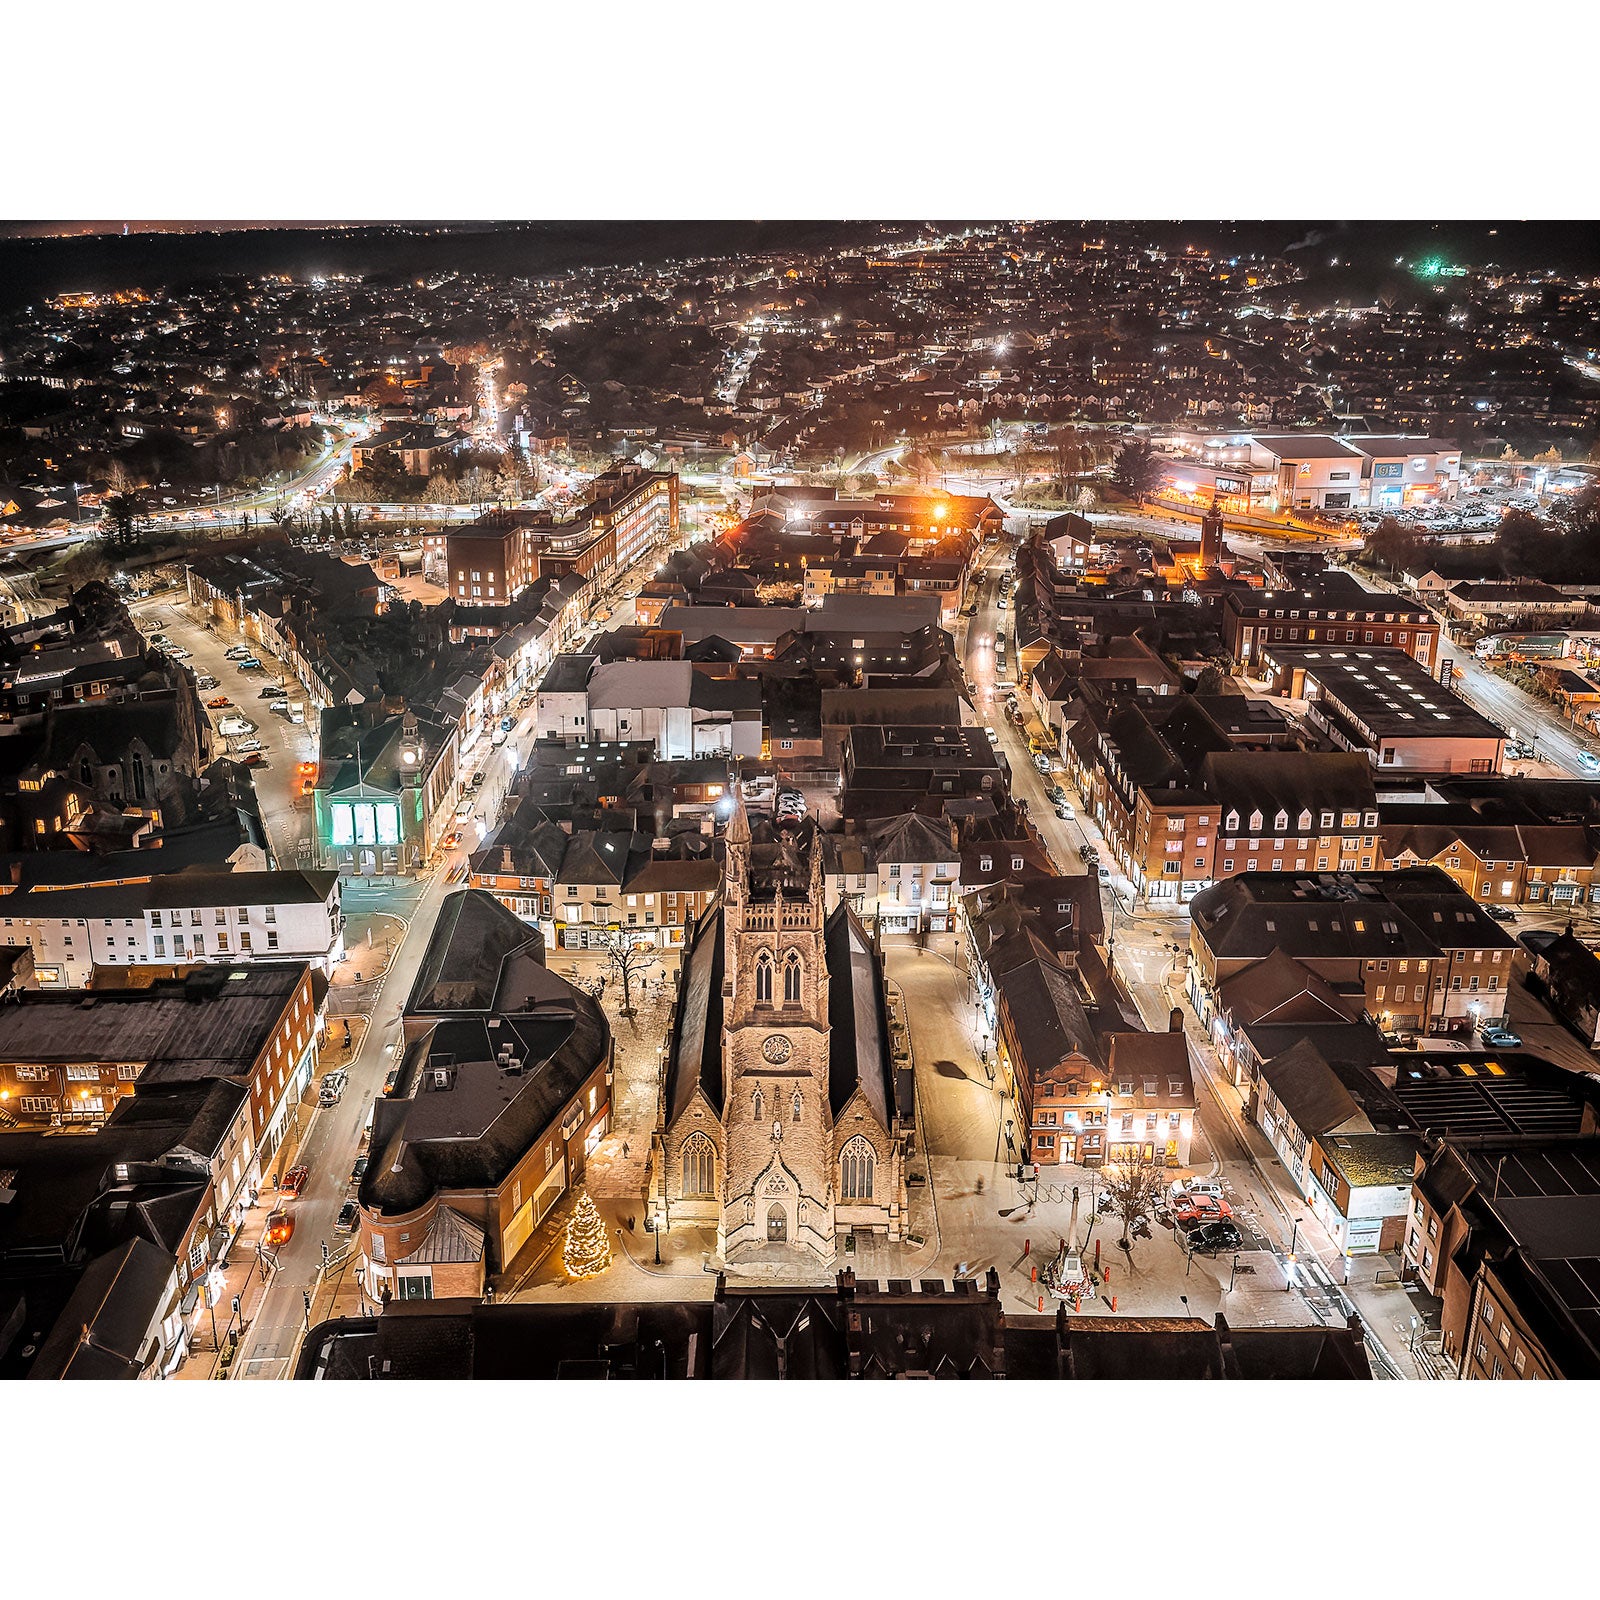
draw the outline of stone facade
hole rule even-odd
[[[753,839],[741,796],[728,829],[722,903],[697,929],[687,962],[651,1187],[668,1220],[717,1225],[719,1255],[733,1262],[832,1263],[839,1234],[854,1228],[900,1238],[906,1210],[903,1167],[905,1138],[895,1106],[882,1023],[882,977],[876,958],[849,909],[826,912],[821,846],[809,825],[803,838]],[[854,1024],[847,1049],[835,1036],[841,1018]],[[706,1009],[702,1035],[686,1012],[702,1003]]]

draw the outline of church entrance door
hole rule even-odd
[[[772,1243],[782,1243],[787,1241],[787,1215],[782,1205],[774,1204],[769,1209],[767,1220],[767,1242]]]

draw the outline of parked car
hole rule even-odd
[[[1600,759],[1590,752],[1581,749],[1578,753],[1578,760],[1580,765],[1585,771],[1594,772],[1600,771]]]
[[[289,1169],[283,1176],[279,1184],[279,1192],[296,1198],[300,1195],[309,1177],[309,1168],[302,1164]]]
[[[261,670],[263,666],[262,662],[254,656],[248,656],[236,662],[241,671]]]
[[[1060,784],[1053,784],[1046,787],[1047,798],[1056,804],[1063,804],[1069,799],[1065,790]]]
[[[1034,754],[1033,763],[1037,771],[1044,775],[1048,775],[1052,770],[1049,758],[1043,754]]]
[[[1512,923],[1517,920],[1516,913],[1509,908],[1498,905],[1490,904],[1483,907],[1485,914],[1495,921],[1503,923]]]
[[[246,754],[260,751],[264,749],[262,741],[257,738],[251,737],[239,741],[235,748],[236,752],[240,754]]]
[[[219,680],[211,674],[199,674],[196,679],[196,688],[202,691],[212,690],[219,687]]]
[[[248,753],[243,756],[241,764],[247,767],[254,768],[267,766],[267,759],[263,751],[257,750]]]
[[[335,1227],[337,1232],[347,1235],[355,1231],[359,1220],[359,1206],[356,1200],[348,1199],[343,1204],[336,1220]]]
[[[219,732],[228,737],[236,737],[251,734],[255,729],[255,724],[242,716],[236,714],[221,718],[217,724]]]
[[[1073,820],[1075,815],[1073,809],[1070,805],[1062,803],[1055,806],[1055,814],[1059,820],[1066,821]]]
[[[1489,1023],[1480,1029],[1480,1038],[1483,1043],[1495,1049],[1512,1049],[1519,1048],[1523,1042],[1520,1036],[1504,1026]]]
[[[242,645],[234,645],[225,651],[225,659],[236,662],[251,657],[253,653],[250,648]],[[164,635],[157,635],[153,637],[156,643],[164,642]]]
[[[285,699],[274,699],[268,707],[271,712],[287,715],[289,708],[289,702]]]
[[[1080,860],[1086,864],[1091,864],[1098,861],[1098,852],[1095,846],[1087,843],[1080,846],[1079,852]]]
[[[1207,1194],[1186,1193],[1169,1203],[1169,1209],[1175,1223],[1187,1230],[1193,1225],[1230,1219],[1232,1214],[1230,1205],[1219,1196]]]
[[[1244,1241],[1241,1232],[1231,1221],[1218,1221],[1203,1225],[1188,1235],[1187,1241],[1190,1252],[1210,1255],[1242,1248]]]
[[[1176,1205],[1186,1197],[1206,1196],[1221,1199],[1223,1194],[1222,1185],[1218,1179],[1194,1177],[1195,1178],[1175,1180],[1168,1190],[1168,1205]]]
[[[258,699],[271,699],[283,695],[283,686],[279,684],[268,684],[260,689],[258,693]]]
[[[368,1165],[369,1157],[364,1154],[357,1157],[351,1171],[349,1183],[352,1189],[358,1188]]]
[[[206,701],[207,708],[214,709],[230,707],[233,703],[230,698],[224,695],[218,695]]]
[[[986,726],[985,731],[987,737],[992,744],[998,745],[1000,738],[998,731],[994,727]]]

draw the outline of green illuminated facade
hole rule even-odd
[[[316,835],[321,865],[354,876],[392,876],[416,870],[432,851],[448,817],[454,793],[454,743],[442,729],[409,713],[373,718],[354,708],[329,708],[322,718],[322,756],[314,796]]]

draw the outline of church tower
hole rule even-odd
[[[834,1260],[835,1204],[829,1083],[829,1004],[821,846],[814,825],[771,841],[754,842],[741,790],[735,789],[735,811],[727,826],[723,915],[723,1181],[718,1253],[726,1259],[794,1261],[796,1250],[810,1252],[821,1266]]]

